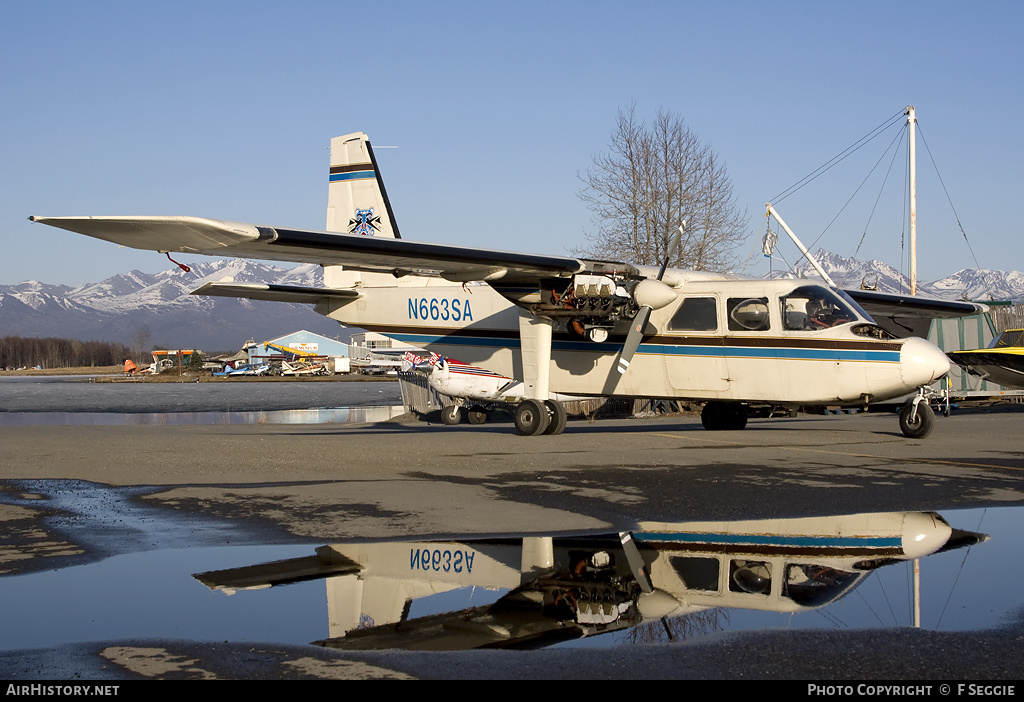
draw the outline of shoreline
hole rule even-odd
[[[381,375],[366,375],[355,373],[320,376],[312,375],[290,376],[250,376],[216,377],[208,372],[197,373],[191,372],[184,372],[180,374],[169,372],[158,375],[145,375],[125,376],[122,366],[105,366],[103,367],[82,367],[14,370],[0,370],[0,378],[9,377],[21,378],[36,377],[58,377],[63,376],[87,378],[92,377],[92,382],[103,383],[125,382],[130,383],[184,383],[207,382],[276,382],[287,381],[310,382],[397,382],[397,376]]]

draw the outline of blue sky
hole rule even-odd
[[[77,285],[133,269],[154,272],[169,267],[167,259],[27,222],[28,215],[181,214],[320,230],[325,224],[329,138],[357,130],[369,133],[405,238],[518,251],[561,254],[581,245],[593,222],[576,194],[594,154],[605,151],[618,109],[635,103],[638,115],[651,120],[660,107],[676,114],[726,162],[738,201],[751,217],[744,259],[764,227],[764,203],[909,105],[915,105],[925,143],[918,142],[919,278],[928,281],[975,264],[947,198],[947,192],[981,267],[1024,271],[1016,195],[1022,182],[1022,2],[519,2],[512,4],[468,2],[91,2],[3,0],[0,5],[0,158],[5,166],[0,196],[0,285],[31,279]],[[870,180],[833,226],[825,228],[861,184],[895,132],[891,131],[780,205],[779,211],[805,242],[853,256],[871,218],[858,258],[879,259],[904,270],[903,163],[898,159],[885,190]],[[746,273],[766,273],[768,262],[757,253]]]

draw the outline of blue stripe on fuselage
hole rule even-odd
[[[854,548],[859,547],[884,548],[902,547],[902,537],[888,537],[884,536],[870,537],[791,536],[785,535],[693,533],[645,533],[632,533],[633,540],[640,542],[672,543],[673,542],[686,543],[765,546]]]
[[[641,344],[636,353],[689,357],[706,357],[748,359],[799,360],[900,363],[900,350],[829,349],[797,348],[783,346],[769,347],[743,347],[715,345],[697,346],[657,344]],[[453,346],[521,348],[519,338],[398,333],[385,335],[414,346],[438,344]],[[600,345],[584,341],[553,341],[552,351],[575,351],[595,353],[619,353],[621,345]]]

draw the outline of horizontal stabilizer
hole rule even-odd
[[[229,297],[284,302],[314,304],[327,300],[353,300],[360,297],[360,292],[353,290],[265,284],[208,283],[189,294],[195,295]]]

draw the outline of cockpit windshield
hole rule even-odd
[[[1011,329],[1005,331],[991,342],[989,348],[999,348],[1024,346],[1024,329]]]
[[[786,567],[786,580],[783,594],[798,604],[808,607],[821,606],[845,594],[853,588],[863,576],[863,573],[849,572],[822,565],[802,564],[793,564]]]
[[[856,306],[834,292],[819,285],[808,285],[797,288],[788,294],[780,298],[784,329],[814,331],[830,328],[846,323],[858,321],[858,313],[854,311]]]

